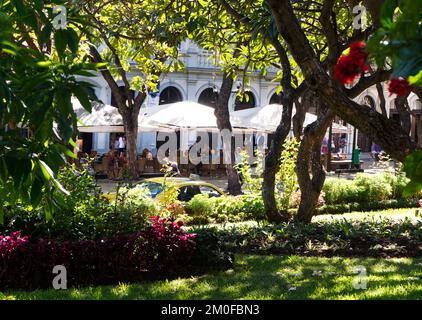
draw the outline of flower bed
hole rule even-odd
[[[14,232],[7,236],[0,236],[0,290],[11,288],[33,289],[51,287],[54,276],[52,272],[55,265],[62,265],[66,267],[69,286],[111,284],[121,282],[128,282],[188,276],[207,269],[197,257],[203,254],[197,251],[196,234],[183,232],[182,223],[176,223],[155,217],[150,220],[147,227],[142,231],[135,234],[112,237],[99,240],[92,240],[73,242],[60,242],[52,240],[40,240],[32,243],[27,236],[23,236],[18,232]],[[225,263],[210,265],[209,269],[229,266],[232,260],[228,253]],[[208,254],[211,261],[214,253],[211,249]],[[220,260],[221,258],[221,248],[217,248]]]

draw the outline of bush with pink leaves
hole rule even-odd
[[[31,289],[52,287],[52,281],[55,276],[52,272],[55,265],[62,265],[66,267],[67,273],[68,286],[114,284],[120,282],[131,282],[169,278],[191,275],[206,271],[203,262],[195,257],[205,253],[199,253],[195,234],[185,232],[182,228],[182,224],[154,217],[148,223],[145,229],[135,234],[129,235],[121,235],[104,239],[73,242],[60,242],[52,240],[40,240],[32,243],[27,236],[22,236],[18,231],[6,236],[0,236],[0,290],[14,288]],[[206,253],[212,258],[212,252]]]

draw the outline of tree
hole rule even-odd
[[[217,120],[217,125],[220,132],[226,131],[230,132],[231,137],[230,141],[224,140],[224,150],[230,150],[230,163],[225,164],[228,178],[228,189],[230,194],[240,194],[241,190],[238,173],[235,169],[235,142],[232,125],[230,121],[229,102],[233,92],[233,84],[236,79],[241,78],[243,86],[238,90],[237,96],[244,100],[247,85],[251,77],[265,75],[267,65],[277,60],[277,56],[271,46],[261,41],[260,34],[253,34],[250,25],[246,26],[231,17],[230,12],[225,12],[225,8],[229,10],[230,6],[224,1],[200,1],[190,3],[189,11],[190,15],[188,24],[192,27],[190,34],[191,39],[204,49],[214,53],[214,62],[220,70],[215,71],[221,74],[222,84],[218,91],[218,97],[215,109],[215,113]]]
[[[415,144],[406,133],[394,121],[357,103],[350,98],[354,92],[377,82],[375,76],[363,77],[354,87],[347,90],[331,76],[327,74],[321,60],[315,55],[315,51],[310,42],[304,28],[299,21],[295,9],[299,7],[297,2],[292,3],[286,0],[278,1],[268,0],[269,4],[276,22],[278,31],[288,45],[290,52],[301,69],[309,87],[315,89],[329,107],[343,118],[363,132],[380,145],[392,156],[401,161],[416,148]],[[323,30],[331,51],[339,50],[330,39],[330,34],[334,34],[335,20]],[[324,1],[324,5],[331,9],[336,1]],[[336,35],[348,34],[337,32]],[[330,14],[333,10],[327,10]]]
[[[72,108],[71,101],[72,94],[77,97],[86,110],[90,110],[89,95],[89,84],[76,80],[77,75],[90,75],[89,71],[94,71],[96,66],[76,59],[79,43],[74,27],[75,21],[81,21],[79,16],[69,7],[67,14],[67,26],[63,25],[55,29],[53,25],[56,14],[53,9],[55,5],[68,5],[63,1],[38,1],[15,0],[0,3],[0,184],[0,222],[2,222],[4,210],[18,202],[28,203],[35,206],[43,201],[46,217],[50,217],[55,207],[64,205],[52,197],[53,189],[60,189],[65,192],[55,177],[60,167],[66,163],[65,157],[74,157],[68,146],[73,143],[72,137],[77,130],[77,120]]]
[[[337,1],[333,0],[319,1],[275,1],[269,0],[264,2],[242,3],[226,10],[239,21],[246,24],[255,21],[257,13],[265,16],[265,8],[269,7],[269,14],[274,22],[276,36],[272,37],[287,47],[287,54],[291,65],[297,65],[301,70],[295,74],[297,90],[295,96],[296,100],[306,90],[316,95],[322,104],[369,136],[395,158],[402,161],[416,146],[405,130],[384,115],[374,111],[353,101],[356,96],[371,86],[387,80],[391,74],[391,70],[382,65],[359,79],[353,86],[346,88],[336,80],[334,71],[337,61],[344,60],[341,55],[352,43],[361,40],[367,40],[375,30],[374,26],[379,26],[383,1],[365,1],[364,4],[367,8],[373,22],[373,26],[365,30],[353,29],[353,22],[356,17],[352,15],[352,7],[360,3],[356,1]],[[304,148],[300,149],[303,154],[301,159],[311,159],[310,152],[317,149],[321,135],[314,132],[315,126],[313,130],[305,130],[305,135],[302,141]],[[310,165],[298,165],[298,174],[304,174],[300,189],[306,189],[311,180],[309,174]],[[269,174],[267,188],[264,181],[264,198],[271,198],[272,189],[271,174]],[[309,208],[309,212],[302,212],[297,217],[311,217],[313,213],[313,205],[300,205],[299,211]],[[271,213],[275,207],[270,201],[265,201],[267,213]],[[302,193],[302,201],[308,202],[307,195]],[[304,79],[303,83],[299,85],[297,79]],[[320,182],[313,185],[322,187]],[[315,135],[319,139],[309,139]],[[314,175],[319,175],[318,171],[314,171]],[[266,30],[272,30],[271,25]],[[283,72],[289,69],[283,67]],[[270,214],[275,218],[280,216]],[[361,70],[365,72],[370,70]]]
[[[405,0],[399,1],[387,0],[379,11],[380,22],[377,26],[378,30],[370,40],[368,44],[369,49],[376,60],[378,65],[383,65],[390,62],[394,71],[392,75],[395,79],[391,80],[389,88],[390,92],[398,95],[395,102],[400,118],[403,129],[406,133],[410,131],[410,117],[414,116],[407,104],[407,97],[412,90],[422,102],[422,30],[421,26],[422,20],[422,3],[418,1]],[[416,151],[407,157],[404,163],[404,171],[411,180],[405,189],[405,194],[409,195],[417,192],[422,189],[422,151]],[[392,85],[395,83],[402,84],[398,86]],[[422,145],[419,141],[419,149]],[[418,139],[422,138],[421,134]]]
[[[138,130],[138,118],[141,107],[149,93],[156,90],[160,77],[163,73],[179,70],[182,66],[178,58],[178,45],[186,36],[186,29],[183,25],[183,17],[184,13],[177,10],[176,3],[165,1],[137,1],[129,0],[105,2],[97,1],[83,1],[81,9],[84,16],[92,22],[86,26],[80,26],[90,53],[90,57],[93,62],[106,62],[108,66],[99,70],[109,86],[116,103],[116,107],[122,117],[127,143],[127,152],[128,172],[131,177],[137,177],[136,161],[137,157],[137,149],[136,145]],[[120,79],[124,82],[122,88],[117,84]]]

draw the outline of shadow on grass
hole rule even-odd
[[[287,256],[237,256],[234,269],[223,272],[196,277],[136,284],[121,284],[110,286],[79,288],[73,288],[63,291],[52,290],[28,292],[10,292],[5,295],[18,299],[417,299],[422,297],[422,259],[410,259],[340,258],[330,258]],[[353,283],[356,276],[354,268],[360,265],[367,269],[367,290],[354,290]]]

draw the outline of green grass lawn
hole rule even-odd
[[[25,292],[14,291],[0,294],[0,298],[19,299],[422,299],[422,258],[382,259],[365,258],[359,259],[305,257],[293,256],[249,256],[237,256],[234,269],[221,273],[168,281],[161,281],[139,284],[121,284],[112,286],[92,287],[62,291],[49,290],[45,291]],[[353,283],[356,276],[354,268],[360,265],[367,269],[367,290],[354,290]]]
[[[420,214],[416,216],[417,208],[403,208],[399,209],[390,209],[373,211],[365,212],[355,212],[333,215],[327,214],[314,216],[311,222],[326,221],[344,219],[352,221],[375,220],[387,219],[395,221],[400,221],[406,219],[410,219],[414,221],[421,220],[422,218]],[[419,208],[419,212],[422,212]]]

